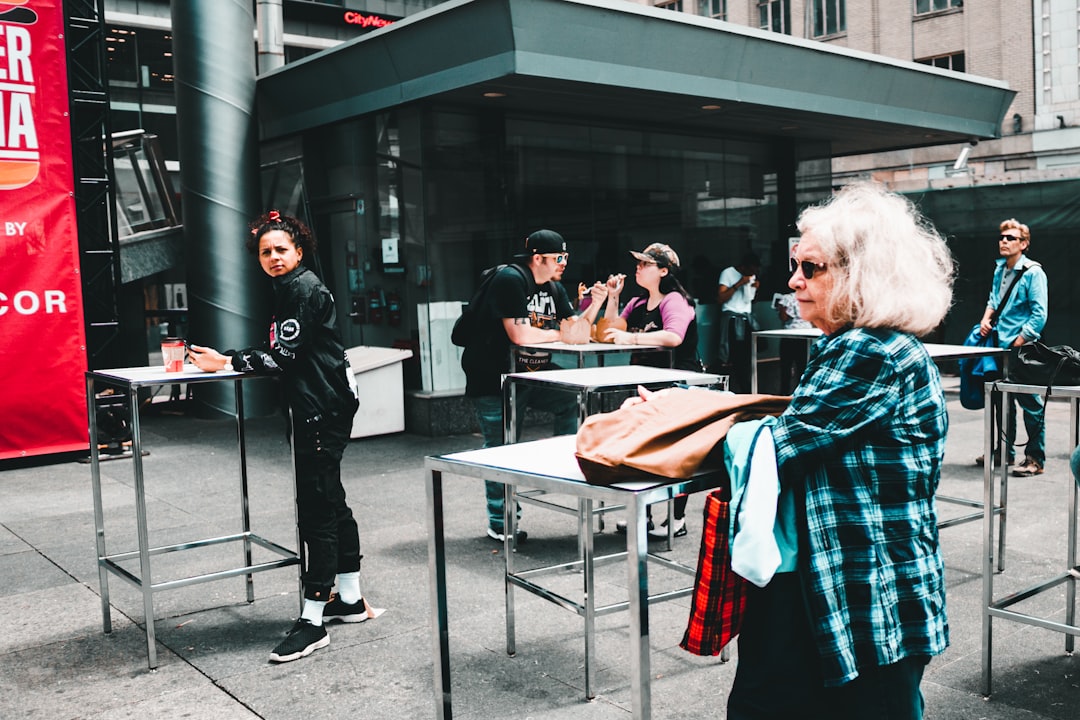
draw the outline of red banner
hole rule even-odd
[[[84,371],[87,367],[78,245],[75,212],[62,0],[0,0],[0,419],[0,459],[86,449],[88,445]]]

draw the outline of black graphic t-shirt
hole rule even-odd
[[[485,325],[490,328],[489,336],[463,350],[462,365],[467,377],[466,395],[497,395],[501,393],[501,374],[513,371],[532,371],[551,368],[551,354],[547,352],[529,353],[516,352],[515,368],[510,368],[509,340],[501,321],[506,318],[526,318],[534,328],[557,329],[562,319],[573,315],[573,308],[566,292],[561,284],[552,281],[538,286],[527,268],[506,267],[493,278],[482,313]]]

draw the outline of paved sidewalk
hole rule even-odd
[[[385,615],[359,625],[329,625],[331,645],[303,660],[276,666],[266,660],[298,611],[296,569],[287,568],[254,575],[255,603],[246,604],[242,577],[162,592],[155,597],[159,669],[147,671],[141,595],[130,584],[110,576],[113,633],[103,634],[95,545],[89,465],[75,461],[0,467],[0,719],[109,719],[144,717],[225,720],[319,718],[408,719],[434,717],[423,457],[481,446],[479,435],[432,438],[400,434],[352,441],[343,468],[351,504],[358,517],[365,556],[362,577],[365,594]],[[606,720],[631,717],[626,615],[617,613],[597,619],[597,700],[584,703],[582,622],[578,617],[525,593],[517,593],[517,656],[505,656],[501,545],[485,537],[483,486],[476,480],[448,477],[445,497],[454,717]],[[1064,653],[1064,635],[1000,620],[994,623],[994,694],[988,702],[980,695],[981,522],[973,522],[942,530],[952,647],[929,666],[923,685],[929,719],[1073,720],[1080,711],[1080,660]],[[145,470],[152,545],[161,545],[237,532],[240,514],[233,424],[166,413],[157,405],[144,415]],[[1048,466],[1045,475],[1010,482],[1007,567],[996,583],[1000,595],[1063,570],[1068,492],[1067,403],[1053,401],[1048,410]],[[678,648],[690,604],[686,599],[651,606],[653,718],[722,718],[735,664],[691,656]],[[248,422],[250,491],[253,531],[295,547],[288,455],[280,418]],[[971,463],[982,450],[982,414],[963,410],[950,392],[951,423],[941,494],[981,499],[983,473]],[[135,548],[135,518],[130,459],[114,459],[101,464],[109,553]],[[576,548],[571,517],[527,506],[523,522],[530,536],[516,558],[519,567],[573,558]],[[236,544],[155,557],[157,581],[238,563]],[[699,540],[702,498],[691,498],[689,536],[676,541],[673,557],[693,565]],[[625,595],[625,572],[621,563],[597,570],[599,602]],[[1021,605],[1026,611],[1063,620],[1066,591],[1061,587]],[[677,587],[684,578],[650,566],[651,588]],[[597,541],[598,550],[622,546],[611,521]],[[966,512],[956,505],[940,504],[942,518]],[[567,593],[580,587],[580,575],[566,574]]]

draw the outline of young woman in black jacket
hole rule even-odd
[[[190,360],[203,371],[227,370],[281,376],[287,402],[292,413],[299,537],[308,550],[303,571],[304,602],[301,617],[269,656],[272,662],[297,660],[330,643],[323,621],[362,622],[371,614],[360,590],[359,573],[361,558],[357,525],[346,499],[340,471],[341,459],[350,437],[353,416],[358,406],[355,383],[337,327],[333,296],[316,274],[301,264],[305,254],[315,253],[315,239],[300,220],[272,211],[253,222],[247,245],[273,283],[274,304],[267,346],[221,352],[209,347],[190,345]],[[331,592],[336,582],[337,594]]]

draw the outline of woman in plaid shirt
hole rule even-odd
[[[938,370],[918,338],[936,328],[950,307],[954,266],[944,240],[907,200],[870,183],[846,186],[825,204],[805,210],[799,219],[800,242],[793,251],[791,280],[802,317],[823,331],[790,404],[773,429],[781,481],[798,494],[799,571],[777,575],[769,585],[751,597],[739,640],[739,663],[727,710],[729,719],[807,717],[921,719],[924,706],[919,686],[926,663],[948,644],[943,566],[939,550],[934,495],[939,480],[948,420]]]

